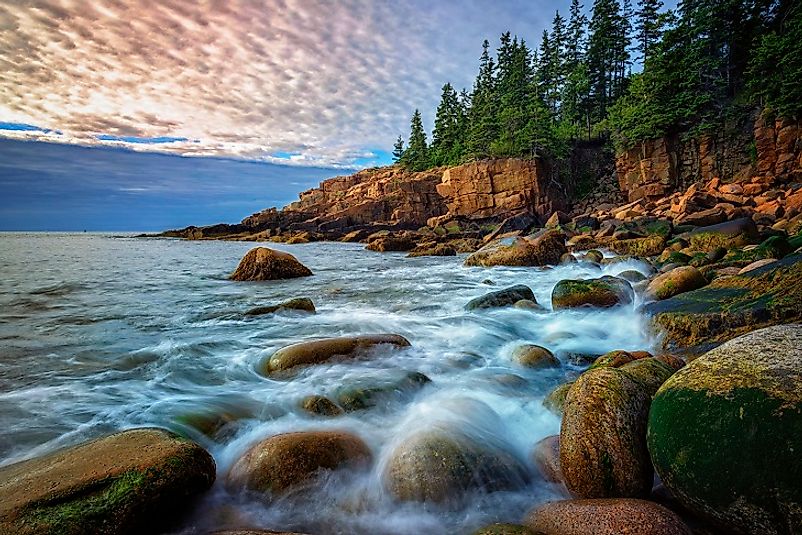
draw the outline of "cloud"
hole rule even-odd
[[[318,166],[346,166],[376,158],[407,128],[412,109],[421,108],[430,124],[442,84],[448,80],[459,87],[471,85],[483,38],[493,41],[508,28],[534,42],[559,6],[565,12],[569,2],[476,0],[463,2],[364,0],[280,0],[258,1],[112,0],[89,2],[78,0],[19,1],[0,5],[0,121],[33,125],[41,130],[0,130],[0,137],[40,139],[75,144],[124,144],[140,151],[158,151],[200,156],[224,156]],[[126,138],[173,140],[165,143],[129,143]]]

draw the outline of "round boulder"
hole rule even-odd
[[[537,304],[534,294],[528,286],[522,285],[516,285],[501,290],[495,291],[473,299],[465,305],[465,310],[473,310],[504,307],[513,305],[519,301],[524,300],[532,301]]]
[[[525,344],[516,348],[512,354],[512,360],[522,366],[533,369],[552,368],[556,368],[560,367],[560,361],[547,349],[541,346],[533,344]]]
[[[576,496],[584,498],[638,497],[648,496],[653,483],[653,471],[646,446],[646,427],[651,396],[641,382],[617,368],[596,368],[583,373],[569,390],[565,401],[560,436],[560,462],[567,488]]]
[[[802,532],[802,389],[802,325],[794,324],[761,329],[729,341],[692,361],[670,378],[658,391],[652,404],[648,429],[648,445],[655,468],[664,484],[685,507],[724,526],[751,534],[788,535]]]
[[[309,413],[321,416],[337,416],[343,414],[343,409],[341,408],[328,398],[318,395],[311,395],[302,399],[300,404],[303,409]]]
[[[629,282],[619,278],[608,276],[595,279],[579,280],[560,280],[552,291],[552,306],[555,310],[587,306],[604,308],[633,302],[634,293]]]
[[[398,347],[407,347],[411,345],[406,338],[395,334],[376,334],[322,339],[297,343],[280,349],[274,353],[271,357],[260,364],[259,371],[264,375],[270,375],[288,371],[297,367],[323,363],[338,358],[353,358],[378,345],[386,344]]]
[[[649,394],[653,396],[664,382],[673,375],[675,369],[664,361],[656,357],[650,357],[632,361],[621,366],[620,370],[624,371],[642,383],[646,388]]]
[[[526,516],[524,524],[537,533],[556,535],[692,535],[690,530],[677,515],[668,509],[656,503],[637,499],[582,499],[578,500],[565,500],[547,503],[532,510]]]
[[[231,468],[227,477],[227,486],[234,489],[246,489],[275,495],[280,494],[309,482],[319,470],[332,470],[343,467],[364,467],[370,463],[371,454],[366,444],[359,438],[349,433],[337,431],[309,431],[280,434],[266,439],[252,446]]]
[[[160,533],[169,528],[180,509],[211,486],[215,478],[216,467],[213,458],[199,445],[164,430],[153,428],[143,428],[125,431],[0,468],[0,533],[31,534],[90,533],[96,534],[139,533]]]
[[[545,480],[555,483],[563,483],[563,477],[560,465],[560,435],[554,435],[545,438],[536,443],[532,455],[533,462]]]
[[[501,448],[484,441],[480,441],[457,430],[436,429],[418,432],[400,443],[391,453],[384,471],[384,479],[387,489],[398,499],[404,501],[432,502],[446,504],[458,502],[466,491],[474,490],[493,491],[521,488],[529,478],[524,465],[514,456]]]
[[[230,278],[236,281],[258,281],[296,278],[314,274],[291,254],[264,247],[257,247],[252,249],[243,257],[235,271]]]
[[[660,300],[669,298],[682,293],[698,289],[707,285],[707,281],[700,271],[696,267],[690,266],[681,266],[660,275],[650,282],[645,293],[649,299]]]
[[[488,267],[500,265],[507,266],[534,266],[555,265],[559,263],[562,255],[568,252],[565,243],[565,235],[559,231],[548,231],[537,237],[525,237],[505,238],[487,245],[469,256],[465,262],[465,266],[479,266]]]

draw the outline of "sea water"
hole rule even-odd
[[[648,265],[635,259],[598,266],[584,261],[556,267],[463,268],[464,256],[406,258],[404,254],[367,252],[362,244],[322,243],[268,246],[290,252],[313,271],[315,276],[291,280],[245,283],[226,279],[254,243],[140,238],[99,234],[0,233],[0,464],[9,464],[121,429],[157,425],[193,438],[211,452],[217,462],[218,480],[199,505],[171,531],[190,535],[228,526],[345,534],[467,533],[493,521],[517,522],[530,507],[561,496],[558,488],[540,478],[531,462],[532,449],[536,441],[559,432],[559,418],[542,407],[543,398],[553,387],[576,376],[583,368],[572,355],[598,355],[615,349],[650,350],[656,346],[635,303],[608,309],[551,310],[550,293],[559,280],[615,275],[631,268],[648,274]],[[467,493],[449,506],[398,502],[388,493],[382,473],[392,449],[414,433],[439,425],[466,430],[478,440],[500,444],[530,470],[530,482],[515,491]],[[373,455],[372,467],[359,471],[343,470],[325,474],[302,492],[270,501],[224,488],[225,474],[238,457],[256,441],[282,432],[326,429],[348,430],[366,441]],[[398,333],[411,341],[410,349],[379,348],[363,359],[307,367],[290,379],[271,379],[258,374],[257,365],[282,346],[314,338],[373,333]],[[407,372],[420,372],[432,380],[421,388],[382,400],[376,406],[325,419],[305,412],[299,402],[308,395],[336,396],[343,387],[376,382]],[[463,306],[474,297],[517,284],[530,286],[544,311],[509,308],[468,312]],[[547,346],[563,363],[562,369],[528,370],[513,363],[510,353],[523,342]],[[246,317],[244,311],[298,297],[312,298],[317,314],[290,312]],[[225,422],[211,429],[201,422]]]

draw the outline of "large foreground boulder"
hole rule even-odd
[[[705,287],[646,305],[643,310],[652,317],[652,323],[665,333],[664,345],[669,348],[685,348],[719,343],[753,330],[776,324],[802,321],[802,254],[796,254],[741,275],[717,279]]]
[[[558,231],[549,231],[536,238],[524,237],[507,238],[492,243],[482,248],[468,257],[465,262],[465,266],[479,266],[488,267],[500,265],[505,266],[539,266],[559,264],[561,256],[568,252],[565,243],[565,235]]]
[[[366,467],[371,459],[370,450],[361,439],[349,433],[338,431],[308,431],[282,434],[267,438],[251,447],[232,467],[227,477],[227,485],[233,489],[244,489],[266,493],[270,498],[295,489],[311,481],[320,470],[332,470],[344,467]]]
[[[398,500],[429,502],[444,504],[459,503],[465,492],[473,490],[490,491],[521,488],[529,477],[524,466],[514,455],[486,441],[480,441],[455,429],[438,429],[418,432],[402,442],[392,451],[384,473],[385,486]]]
[[[583,373],[569,390],[565,401],[560,436],[560,463],[566,486],[575,496],[586,498],[647,497],[652,487],[653,472],[646,444],[646,428],[651,397],[645,386],[627,373],[617,368],[596,368]]]
[[[536,299],[531,289],[524,285],[516,285],[498,291],[492,292],[476,298],[466,304],[466,310],[472,310],[504,307],[513,305],[517,302],[523,300],[528,300],[536,303]]]
[[[588,499],[584,500],[566,500],[547,503],[534,509],[527,514],[524,524],[535,532],[552,535],[691,535],[691,531],[676,514],[661,505],[648,501],[636,499]]]
[[[394,334],[376,334],[322,339],[303,342],[284,347],[275,352],[269,359],[263,361],[259,366],[259,371],[265,375],[270,375],[288,371],[297,367],[318,364],[340,358],[344,359],[357,357],[373,347],[384,344],[400,347],[410,346],[409,341],[402,336]]]
[[[236,281],[259,281],[296,278],[312,275],[312,272],[291,254],[263,247],[257,247],[252,249],[243,257],[235,271],[230,278]]]
[[[605,276],[596,279],[576,280],[560,280],[552,292],[552,306],[555,310],[560,309],[573,308],[586,306],[606,308],[618,305],[631,303],[634,297],[633,289],[628,281],[610,276]]]
[[[19,535],[88,533],[101,534],[158,533],[167,527],[183,504],[209,488],[215,479],[215,464],[211,456],[197,444],[160,429],[146,428],[125,431],[36,458],[0,468],[0,532]]]
[[[802,325],[795,324],[767,328],[733,339],[688,364],[661,387],[653,401],[648,425],[648,445],[654,465],[663,483],[684,506],[728,528],[756,535],[788,535],[802,533],[802,360]]]

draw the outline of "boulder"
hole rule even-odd
[[[227,486],[232,489],[244,489],[267,494],[274,497],[296,489],[309,483],[322,470],[333,470],[345,467],[363,468],[369,465],[372,456],[368,447],[359,437],[343,431],[307,431],[280,434],[270,437],[257,443],[247,450],[232,466],[227,476]]]
[[[634,293],[629,282],[619,278],[608,276],[595,279],[577,280],[561,280],[554,288],[552,292],[552,306],[555,310],[559,309],[572,308],[586,306],[607,308],[621,304],[628,304],[632,302]]]
[[[535,311],[545,311],[546,309],[535,301],[528,299],[517,300],[512,307],[524,310]]]
[[[575,382],[571,381],[560,385],[551,390],[545,397],[543,401],[543,406],[553,413],[560,415],[563,413],[564,405],[568,392]]]
[[[516,285],[504,289],[492,292],[474,299],[469,302],[465,305],[466,310],[473,310],[511,306],[517,302],[523,300],[528,300],[537,303],[535,296],[531,289],[524,285]]]
[[[396,334],[375,334],[321,339],[302,342],[281,348],[272,355],[269,359],[263,360],[259,367],[259,371],[264,375],[270,375],[291,370],[296,367],[318,364],[336,359],[346,359],[358,357],[373,347],[384,344],[399,347],[408,347],[411,343],[405,338]]]
[[[522,463],[509,452],[487,441],[480,441],[456,429],[436,429],[420,431],[405,439],[392,450],[384,472],[384,481],[389,491],[399,500],[450,504],[457,503],[465,492],[471,490],[493,491],[522,488],[528,479],[528,474]]]
[[[651,396],[643,384],[629,374],[615,368],[596,368],[583,373],[569,390],[565,401],[560,436],[560,463],[567,488],[576,496],[584,498],[648,497],[653,481],[653,471],[646,446],[646,427]]]
[[[312,313],[316,312],[315,306],[311,300],[307,298],[295,298],[276,305],[261,306],[253,308],[244,313],[245,316],[256,316],[291,310],[296,311]]]
[[[412,250],[408,255],[409,258],[425,256],[456,256],[457,252],[454,248],[446,244],[431,243],[427,243],[419,246]]]
[[[563,483],[563,477],[560,465],[560,439],[559,435],[554,435],[545,438],[536,443],[532,455],[533,462],[542,476],[547,481],[555,483]]]
[[[413,250],[416,246],[415,240],[406,235],[386,235],[370,240],[366,248],[368,250],[378,252],[405,252]]]
[[[698,289],[706,286],[708,282],[698,269],[692,266],[680,266],[666,273],[659,275],[650,282],[646,290],[646,298],[656,300],[666,299],[682,293]]]
[[[720,343],[752,330],[776,324],[802,321],[802,287],[799,283],[802,278],[802,255],[796,254],[741,275],[718,278],[703,288],[677,295],[671,298],[647,304],[643,309],[655,326],[665,334],[663,341],[666,348],[687,348]]]
[[[197,444],[161,429],[143,428],[125,431],[0,468],[0,532],[19,535],[81,533],[110,534],[163,532],[175,519],[175,515],[193,498],[210,488],[215,478],[215,463],[211,456]]]
[[[549,231],[535,238],[523,237],[505,238],[489,244],[469,256],[465,262],[465,266],[477,266],[488,267],[500,265],[509,266],[532,266],[555,265],[559,263],[562,255],[568,251],[565,245],[565,235],[559,231]]]
[[[614,240],[607,245],[613,251],[622,255],[630,255],[640,257],[654,256],[659,255],[665,246],[666,240],[664,236],[660,235],[646,236],[648,237]]]
[[[740,531],[751,534],[786,535],[802,533],[802,365],[802,325],[792,324],[761,329],[729,341],[694,360],[664,383],[654,398],[649,418],[648,445],[655,468],[663,483],[685,507],[733,531]]]
[[[366,409],[395,400],[411,397],[410,395],[432,381],[427,376],[419,372],[412,372],[399,370],[390,372],[380,379],[362,379],[340,387],[336,393],[336,399],[340,407],[348,412]]]
[[[720,247],[730,248],[741,247],[757,242],[759,238],[756,225],[751,218],[743,218],[698,228],[689,233],[688,238],[691,248],[697,251],[710,251]]]
[[[306,411],[313,414],[321,416],[337,416],[343,414],[343,409],[326,397],[318,395],[312,395],[306,397],[301,400],[301,407]]]
[[[638,499],[584,499],[580,500],[565,500],[547,503],[536,508],[527,514],[523,524],[537,533],[554,535],[692,535],[690,530],[675,513],[660,505],[652,502]]]
[[[672,365],[668,363],[663,359],[656,357],[650,357],[632,361],[621,366],[620,369],[641,382],[645,387],[649,395],[653,396],[663,383],[671,377],[676,370]]]
[[[312,272],[291,254],[263,247],[257,247],[252,249],[243,257],[235,271],[230,278],[235,281],[259,281],[296,278],[312,275]]]
[[[525,367],[534,369],[555,368],[560,368],[560,361],[548,349],[538,345],[532,344],[525,344],[516,348],[512,354],[512,360],[518,364]]]

